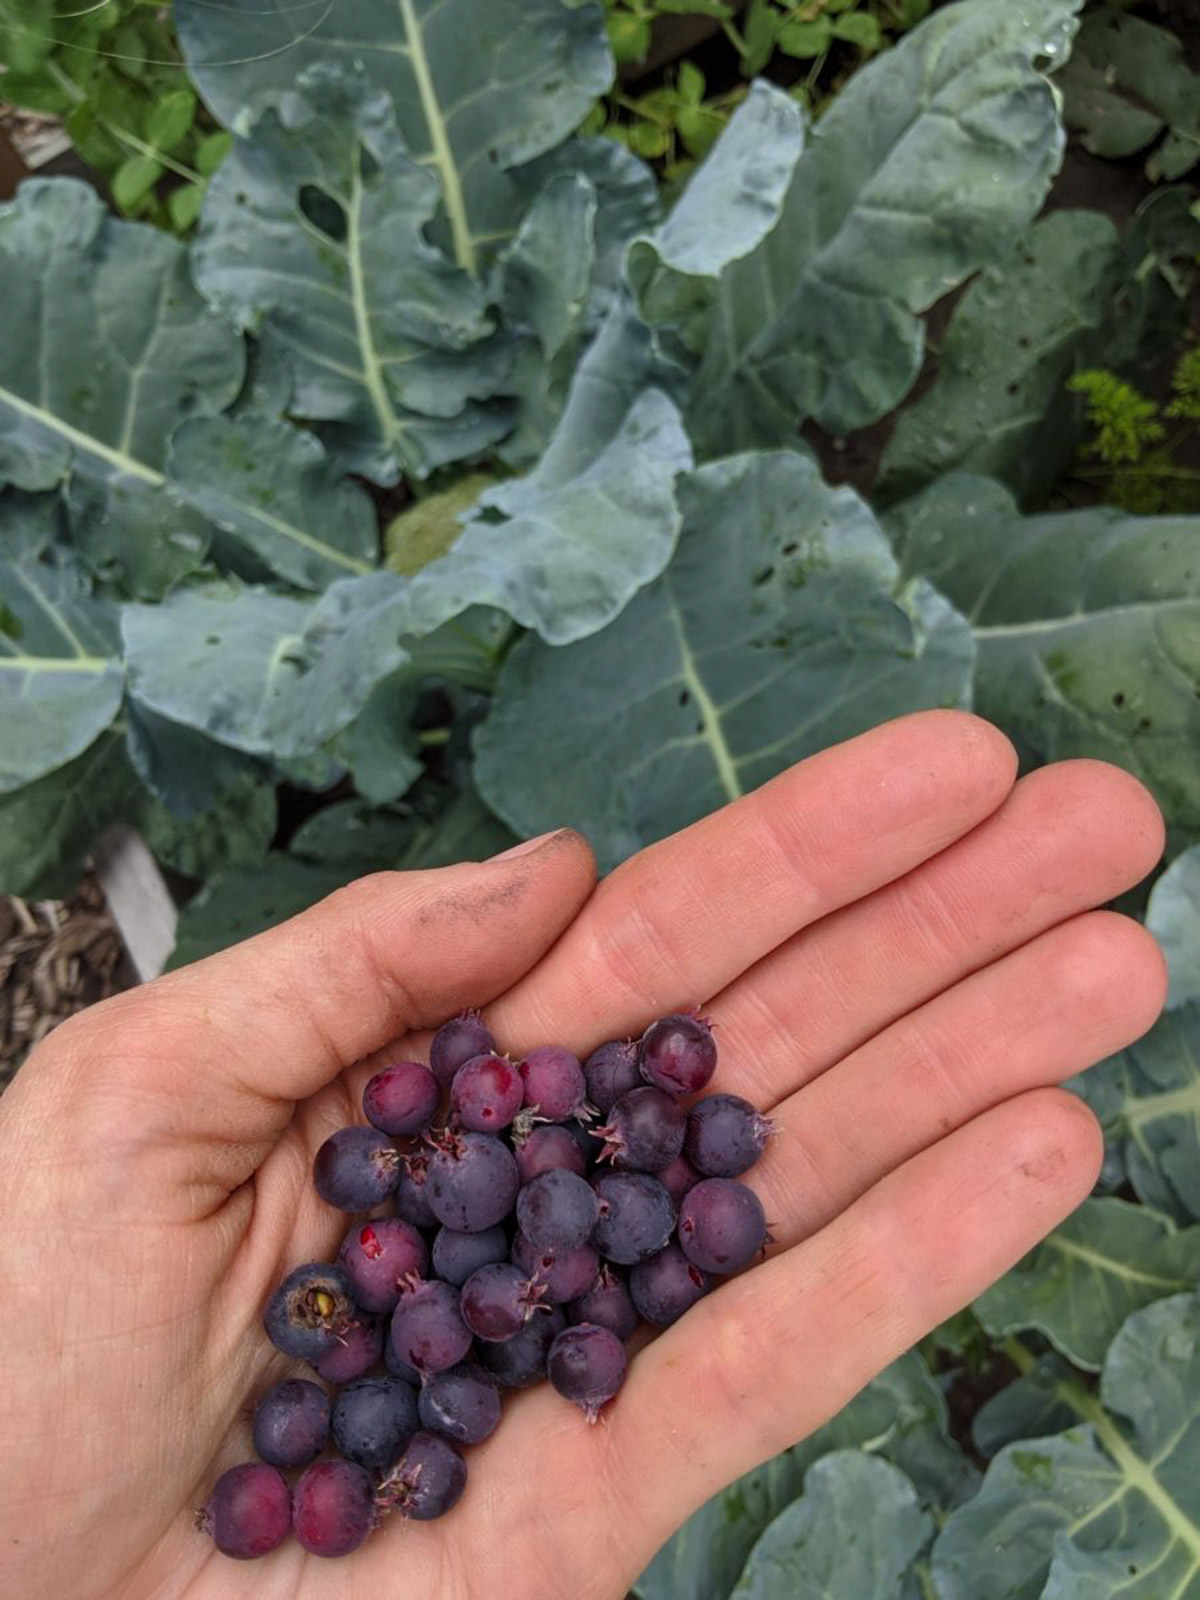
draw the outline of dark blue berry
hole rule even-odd
[[[477,1233],[464,1233],[444,1227],[439,1229],[434,1239],[431,1253],[432,1269],[435,1276],[448,1283],[460,1288],[473,1273],[483,1266],[508,1259],[509,1247],[507,1236],[503,1228],[497,1225]]]
[[[688,1192],[680,1209],[678,1231],[681,1248],[689,1260],[704,1271],[723,1275],[733,1273],[749,1264],[767,1241],[767,1227],[761,1202],[753,1191],[735,1180],[708,1177]]]
[[[310,1364],[320,1377],[332,1384],[341,1385],[366,1375],[381,1359],[384,1342],[384,1324],[382,1318],[355,1308],[354,1319],[328,1351]]]
[[[551,1122],[561,1122],[580,1113],[587,1105],[583,1069],[577,1057],[559,1046],[546,1046],[531,1051],[520,1064],[520,1074],[524,1084],[524,1103],[531,1111]]]
[[[566,1170],[582,1177],[586,1174],[587,1161],[581,1145],[568,1126],[561,1124],[537,1124],[525,1135],[514,1134],[513,1146],[522,1184],[529,1184],[535,1177],[552,1170]]]
[[[295,1359],[315,1361],[332,1349],[354,1320],[352,1287],[345,1273],[335,1266],[313,1262],[295,1268],[272,1295],[264,1312],[264,1326],[271,1341],[283,1354]]]
[[[416,1395],[413,1388],[400,1378],[364,1378],[342,1389],[333,1406],[331,1424],[334,1443],[342,1456],[374,1471],[382,1471],[390,1465],[405,1447],[419,1425]]]
[[[622,1340],[627,1340],[637,1328],[638,1316],[626,1280],[607,1263],[603,1263],[595,1280],[589,1289],[567,1305],[568,1321],[573,1324],[587,1322],[606,1327]]]
[[[447,1132],[431,1151],[428,1160],[428,1192],[431,1210],[441,1224],[463,1232],[480,1232],[503,1221],[512,1209],[520,1184],[517,1166],[511,1151],[497,1137],[473,1131]]]
[[[482,1266],[468,1279],[462,1288],[460,1310],[464,1322],[477,1339],[493,1342],[506,1340],[517,1334],[537,1309],[544,1295],[544,1288],[513,1263],[504,1262]]]
[[[438,1434],[423,1430],[415,1434],[403,1456],[390,1471],[380,1486],[379,1501],[382,1508],[395,1511],[412,1520],[432,1520],[448,1512],[461,1497],[466,1485],[467,1467],[464,1459],[454,1444]]]
[[[637,1312],[648,1321],[659,1326],[667,1326],[679,1319],[710,1287],[707,1274],[687,1258],[677,1244],[670,1243],[654,1255],[634,1265],[630,1273],[630,1293]]]
[[[401,1156],[394,1196],[396,1214],[415,1227],[423,1229],[436,1228],[439,1222],[430,1205],[428,1177],[428,1157],[424,1151],[414,1151]]]
[[[565,1330],[556,1337],[547,1358],[547,1373],[555,1389],[563,1396],[579,1405],[591,1421],[595,1421],[602,1406],[615,1395],[624,1379],[627,1361],[623,1343],[611,1330],[596,1324],[582,1323]]]
[[[604,1125],[595,1131],[606,1140],[605,1154],[618,1169],[653,1173],[668,1166],[682,1151],[687,1121],[686,1113],[676,1100],[656,1087],[645,1085],[627,1092],[611,1107]]]
[[[490,1436],[499,1423],[501,1412],[500,1397],[494,1383],[472,1368],[464,1366],[431,1377],[423,1384],[418,1398],[419,1416],[422,1427],[451,1439],[460,1444],[477,1444]]]
[[[761,1154],[772,1131],[772,1125],[747,1099],[731,1094],[716,1094],[700,1100],[689,1113],[684,1145],[685,1155],[697,1171],[706,1176],[736,1178],[753,1166]]]
[[[542,1288],[544,1302],[555,1305],[564,1304],[582,1295],[595,1280],[601,1262],[593,1244],[585,1244],[568,1251],[540,1251],[519,1231],[513,1240],[512,1259],[527,1276]]]
[[[599,1202],[593,1188],[578,1174],[559,1169],[543,1173],[524,1186],[517,1195],[516,1212],[519,1228],[535,1248],[541,1251],[563,1252],[577,1248],[587,1242],[597,1219]]]
[[[477,1357],[481,1366],[495,1382],[506,1388],[525,1388],[542,1381],[546,1375],[546,1358],[554,1338],[566,1325],[566,1319],[560,1307],[554,1305],[548,1313],[541,1313],[528,1322],[513,1338],[503,1342],[480,1344]]]
[[[433,1036],[430,1047],[430,1067],[442,1088],[449,1088],[456,1072],[467,1061],[476,1056],[488,1054],[494,1050],[494,1040],[477,1012],[468,1011],[441,1026]]]
[[[253,1441],[255,1451],[263,1461],[280,1468],[295,1468],[305,1466],[319,1455],[327,1442],[330,1426],[330,1400],[325,1390],[308,1380],[290,1379],[276,1384],[261,1397],[255,1409],[253,1421]]]
[[[471,1345],[471,1334],[460,1316],[459,1291],[451,1285],[435,1281],[411,1280],[402,1290],[391,1320],[389,1339],[397,1357],[423,1375],[452,1367],[464,1359]]]
[[[595,1188],[600,1204],[598,1220],[593,1231],[593,1243],[606,1258],[619,1264],[630,1265],[655,1253],[667,1244],[675,1225],[675,1209],[668,1193],[655,1177],[639,1172],[613,1172],[595,1179]]]
[[[329,1137],[318,1150],[313,1169],[314,1184],[320,1197],[339,1209],[352,1212],[370,1209],[388,1197],[396,1186],[400,1158],[390,1139],[374,1127],[354,1126],[341,1129]]]
[[[600,1112],[606,1114],[619,1097],[643,1082],[638,1063],[638,1045],[630,1040],[609,1042],[602,1045],[587,1058],[583,1065],[586,1097]]]

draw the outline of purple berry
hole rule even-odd
[[[504,1057],[492,1053],[471,1058],[455,1074],[451,1090],[451,1106],[459,1125],[474,1132],[497,1133],[510,1126],[522,1106],[524,1087],[518,1069]]]
[[[411,1275],[424,1276],[428,1270],[429,1256],[424,1240],[413,1226],[398,1217],[385,1217],[355,1225],[347,1232],[338,1251],[337,1262],[350,1280],[356,1302],[366,1310],[378,1313],[390,1311],[398,1301],[401,1283]]]
[[[643,1172],[656,1172],[668,1166],[681,1153],[687,1124],[686,1114],[676,1100],[658,1088],[644,1085],[628,1092],[614,1103],[603,1126],[595,1131],[606,1140],[605,1154],[617,1168]]]
[[[557,1392],[582,1407],[590,1422],[595,1421],[602,1406],[615,1395],[624,1379],[627,1363],[623,1342],[609,1329],[596,1324],[582,1323],[565,1330],[555,1338],[547,1360],[547,1374]]]
[[[386,1371],[393,1377],[403,1379],[415,1391],[419,1390],[423,1381],[422,1374],[413,1366],[398,1356],[390,1339],[385,1339],[383,1352]]]
[[[355,1310],[354,1319],[326,1353],[310,1364],[320,1377],[332,1384],[339,1385],[351,1382],[366,1375],[381,1359],[384,1342],[384,1323],[379,1316]]]
[[[401,1157],[394,1197],[394,1202],[397,1215],[417,1228],[436,1228],[439,1222],[430,1205],[428,1179],[428,1157],[424,1151],[413,1151]]]
[[[431,1253],[433,1274],[444,1281],[460,1288],[473,1273],[483,1266],[508,1260],[509,1248],[506,1234],[502,1226],[497,1225],[477,1233],[464,1233],[448,1228],[440,1228],[434,1239]]]
[[[503,1221],[512,1209],[520,1184],[516,1162],[510,1150],[497,1137],[473,1131],[448,1131],[437,1141],[428,1159],[428,1194],[431,1208],[440,1224],[464,1232],[480,1232]]]
[[[542,1381],[546,1375],[546,1357],[555,1337],[566,1325],[565,1316],[559,1306],[552,1306],[550,1312],[532,1319],[512,1338],[504,1342],[480,1344],[477,1358],[484,1371],[496,1382],[506,1388],[525,1388]]]
[[[701,1174],[696,1171],[684,1155],[680,1155],[666,1167],[653,1174],[671,1196],[677,1210],[685,1194],[701,1180]]]
[[[568,1319],[573,1324],[588,1322],[607,1328],[622,1340],[628,1339],[637,1328],[638,1314],[625,1279],[604,1262],[594,1283],[583,1295],[571,1301],[567,1308]]]
[[[703,1089],[713,1077],[718,1060],[710,1022],[700,1016],[677,1014],[654,1021],[642,1036],[639,1047],[639,1069],[645,1081],[671,1095],[692,1095]]]
[[[295,1485],[292,1509],[292,1525],[298,1541],[309,1553],[323,1557],[339,1557],[351,1553],[365,1541],[375,1522],[374,1490],[371,1478],[362,1466],[348,1461],[333,1459],[316,1462],[304,1471]]]
[[[261,1397],[255,1408],[253,1422],[253,1441],[255,1451],[262,1460],[276,1467],[293,1468],[305,1466],[319,1455],[327,1442],[330,1426],[330,1400],[325,1390],[308,1380],[290,1379],[276,1384]]]
[[[588,1057],[583,1066],[587,1099],[602,1113],[607,1113],[618,1098],[643,1082],[638,1063],[638,1045],[632,1040],[608,1042],[602,1045]]]
[[[772,1123],[744,1098],[730,1094],[716,1094],[703,1099],[694,1106],[688,1116],[684,1147],[687,1158],[698,1171],[706,1176],[734,1178],[748,1170],[758,1160],[773,1129]]]
[[[312,1362],[327,1353],[347,1331],[354,1319],[352,1288],[346,1274],[335,1266],[313,1262],[294,1269],[273,1293],[264,1311],[264,1326],[271,1341],[285,1356]]]
[[[539,1251],[519,1231],[514,1240],[512,1254],[514,1263],[543,1289],[544,1301],[553,1305],[565,1304],[585,1293],[595,1280],[600,1264],[598,1253],[591,1243],[566,1251]]]
[[[551,1122],[561,1122],[580,1113],[586,1105],[586,1094],[583,1070],[578,1058],[565,1049],[557,1046],[545,1046],[531,1051],[520,1064],[520,1073],[524,1086],[524,1105],[539,1116]]]
[[[677,1244],[671,1242],[663,1250],[633,1266],[630,1273],[630,1293],[637,1312],[649,1322],[659,1326],[668,1326],[674,1322],[709,1290],[710,1284],[706,1273],[688,1259]]]
[[[494,1384],[467,1365],[430,1377],[423,1386],[418,1399],[419,1416],[422,1427],[451,1439],[460,1444],[478,1444],[494,1432],[500,1420],[501,1402]]]
[[[537,1177],[523,1187],[517,1195],[516,1212],[519,1228],[534,1247],[540,1251],[565,1252],[587,1243],[598,1216],[598,1199],[592,1187],[579,1175],[563,1170],[552,1170]]]
[[[467,1466],[456,1446],[443,1437],[428,1431],[418,1431],[405,1452],[380,1485],[379,1502],[382,1509],[395,1511],[412,1520],[432,1520],[448,1512],[462,1496],[467,1478]]]
[[[465,1283],[461,1292],[461,1314],[466,1325],[479,1340],[501,1342],[517,1334],[539,1306],[544,1294],[544,1287],[513,1264],[504,1262],[482,1266]]]
[[[218,1550],[236,1559],[253,1559],[268,1554],[282,1543],[291,1527],[291,1496],[286,1482],[274,1466],[249,1463],[229,1468],[218,1479],[203,1515],[202,1524],[211,1535]]]
[[[609,1260],[626,1265],[645,1259],[663,1248],[669,1240],[674,1229],[676,1213],[669,1194],[657,1179],[639,1171],[607,1173],[595,1180],[595,1188],[600,1204],[600,1214],[592,1235],[594,1245]]]
[[[374,1127],[393,1137],[420,1134],[430,1125],[439,1105],[440,1089],[434,1074],[422,1063],[402,1061],[388,1066],[372,1077],[365,1088],[362,1099],[364,1114]]]
[[[399,1378],[365,1378],[344,1388],[334,1403],[331,1422],[334,1444],[343,1457],[371,1470],[382,1471],[391,1465],[418,1428],[417,1398],[413,1388]]]
[[[470,1349],[471,1335],[461,1316],[459,1291],[451,1285],[435,1281],[422,1281],[414,1279],[403,1287],[390,1324],[389,1340],[397,1358],[414,1368],[423,1375],[448,1369],[463,1360]]]
[[[387,1198],[396,1186],[400,1158],[391,1140],[374,1127],[352,1126],[338,1130],[321,1145],[314,1162],[314,1184],[320,1197],[339,1209],[350,1212],[370,1209]]]
[[[705,1272],[726,1275],[736,1272],[748,1264],[767,1242],[767,1227],[761,1202],[753,1191],[735,1180],[709,1177],[696,1185],[685,1197],[680,1210],[678,1230],[680,1246],[688,1259]]]
[[[494,1051],[494,1039],[476,1011],[467,1011],[441,1026],[433,1036],[430,1047],[430,1067],[442,1088],[449,1088],[456,1072],[471,1058]]]
[[[514,1151],[522,1184],[528,1184],[536,1177],[554,1169],[572,1172],[581,1177],[585,1175],[587,1162],[580,1144],[568,1127],[562,1124],[552,1123],[535,1125],[525,1136],[514,1136]]]

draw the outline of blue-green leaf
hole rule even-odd
[[[1146,925],[1158,941],[1167,958],[1170,982],[1167,1005],[1173,1007],[1200,1000],[1200,849],[1200,844],[1184,851],[1158,880],[1151,893],[1146,916]]]

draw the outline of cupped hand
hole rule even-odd
[[[0,1103],[0,1296],[8,1329],[0,1347],[0,1595],[88,1600],[387,1600],[387,1596],[617,1600],[671,1530],[723,1484],[820,1426],[878,1371],[999,1276],[1089,1193],[1102,1150],[1091,1113],[1055,1085],[1142,1034],[1160,1011],[1166,982],[1158,948],[1137,923],[1096,908],[1146,875],[1162,851],[1161,819],[1147,791],[1117,768],[1065,762],[1016,781],[1013,750],[994,728],[966,714],[939,711],[902,719],[821,754],[626,863],[597,886],[588,845],[569,830],[488,863],[363,879],[274,931],[96,1007],[63,1026],[35,1052]],[[360,1117],[361,1086],[384,1060],[423,1049],[428,1029],[466,1005],[484,1006],[498,1041],[514,1054],[553,1040],[582,1051],[640,1030],[654,1015],[699,1004],[716,1020],[721,1059],[714,1085],[769,1107],[778,1131],[752,1175],[776,1240],[765,1262],[726,1283],[635,1356],[626,1385],[598,1427],[545,1386],[508,1397],[498,1433],[470,1454],[467,1494],[443,1521],[409,1525],[393,1517],[351,1558],[323,1562],[290,1543],[255,1564],[222,1557],[193,1522],[219,1471],[249,1456],[247,1402],[289,1370],[260,1329],[264,1299],[291,1265],[332,1255],[347,1223],[311,1190],[311,1157],[329,1132]]]

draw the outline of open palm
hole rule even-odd
[[[96,1008],[61,1028],[31,1059],[0,1106],[0,1284],[8,1330],[0,1358],[2,1594],[168,1600],[532,1596],[616,1600],[669,1532],[721,1485],[818,1427],[888,1362],[983,1289],[1086,1196],[1099,1168],[1100,1133],[1085,1107],[1053,1086],[1146,1031],[1164,1000],[1164,966],[1138,924],[1095,908],[1140,879],[1159,857],[1162,825],[1151,797],[1125,773],[1093,762],[1060,763],[1014,783],[1015,759],[1004,737],[974,717],[943,711],[902,719],[802,763],[750,796],[635,857],[597,886],[589,848],[572,832],[492,863],[364,879],[275,931]],[[701,1004],[717,1023],[721,1060],[714,1085],[769,1107],[779,1131],[752,1175],[776,1238],[766,1262],[722,1286],[636,1356],[624,1389],[596,1428],[546,1386],[511,1396],[497,1435],[470,1454],[467,1495],[443,1522],[387,1525],[350,1559],[321,1562],[290,1543],[259,1564],[228,1561],[194,1527],[192,1512],[223,1468],[250,1457],[246,1404],[289,1369],[260,1331],[263,1300],[289,1266],[333,1254],[346,1223],[311,1191],[311,1156],[332,1129],[358,1119],[361,1085],[385,1058],[422,1049],[430,1027],[467,1004],[484,1005],[496,1038],[514,1054],[551,1040],[585,1051],[666,1011]]]

